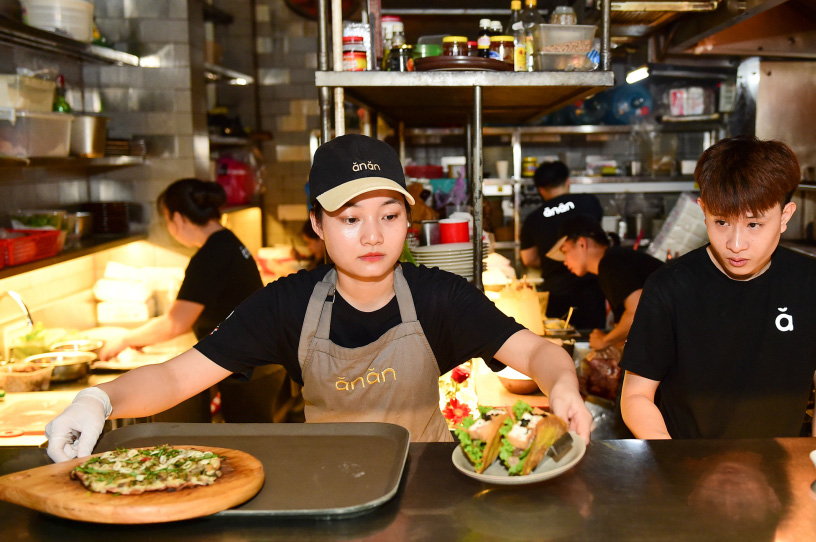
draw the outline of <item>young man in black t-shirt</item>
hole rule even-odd
[[[576,214],[565,221],[559,230],[560,237],[551,250],[546,254],[549,259],[563,262],[572,273],[580,277],[588,274],[597,275],[601,289],[611,308],[615,324],[614,328],[608,333],[596,328],[589,337],[590,346],[596,351],[624,342],[628,335],[646,279],[661,266],[662,262],[645,253],[618,247],[610,247],[609,238],[600,225],[593,217],[582,214]]]
[[[541,289],[549,292],[547,315],[551,317],[562,317],[571,306],[576,307],[571,322],[578,328],[602,327],[605,320],[604,298],[596,277],[592,275],[580,277],[574,275],[560,262],[549,259],[544,256],[559,238],[558,229],[566,219],[579,213],[587,214],[600,221],[603,214],[602,206],[596,196],[589,194],[569,194],[569,170],[563,162],[544,162],[537,169],[534,176],[534,182],[544,202],[530,213],[523,223],[520,237],[522,262],[526,267],[540,268],[544,281]]]
[[[800,180],[800,166],[794,154],[784,143],[750,138],[724,139],[703,152],[695,171],[710,244],[674,260],[652,275],[644,290],[621,364],[626,370],[622,396],[623,418],[636,437],[645,439],[790,437],[800,435],[816,368],[816,260],[777,246],[797,206],[790,199]]]

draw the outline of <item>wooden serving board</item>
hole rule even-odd
[[[204,516],[222,511],[245,502],[257,494],[264,482],[263,466],[258,459],[241,451],[219,447],[188,445],[173,445],[178,448],[189,448],[213,452],[224,458],[221,467],[222,475],[213,485],[188,488],[176,491],[148,492],[136,495],[99,494],[88,491],[79,481],[70,478],[70,470],[87,461],[87,457],[30,469],[0,477],[0,499],[60,517],[96,523],[129,524],[157,523],[181,520]]]

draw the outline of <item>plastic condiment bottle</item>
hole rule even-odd
[[[488,58],[489,56],[490,41],[491,35],[491,23],[490,19],[480,19],[479,24],[479,30],[477,39],[478,49],[478,56],[484,58]]]
[[[513,26],[516,23],[521,21],[520,15],[521,13],[521,0],[511,0],[511,14],[510,19],[507,25],[505,30],[505,34],[510,35],[514,33]]]
[[[544,19],[539,12],[537,8],[537,0],[525,0],[525,7],[521,13],[521,19],[525,33],[525,40],[527,52],[527,71],[533,71],[533,55],[534,51],[533,38],[533,30],[536,25],[545,23]]]
[[[513,24],[514,52],[514,71],[528,71],[526,34],[524,30],[522,21],[519,21]]]
[[[52,108],[54,112],[71,113],[72,109],[68,103],[65,96],[66,92],[64,78],[65,77],[61,74],[57,76],[56,87],[56,92]]]
[[[399,17],[393,16],[383,16],[382,20],[383,44],[383,52],[382,69],[388,69],[388,59],[391,49],[396,46],[398,47],[405,44],[404,26]]]

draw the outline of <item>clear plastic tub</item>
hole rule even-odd
[[[9,393],[18,392],[47,391],[50,386],[52,367],[40,367],[35,365],[24,363],[14,363],[0,367],[0,387]]]
[[[551,53],[588,53],[592,47],[594,37],[597,27],[593,25],[537,24],[533,30],[533,36],[535,51]]]
[[[55,94],[55,82],[28,76],[9,74],[0,74],[0,107],[14,108],[38,112],[51,112]]]
[[[12,111],[10,116],[0,117],[0,156],[8,156],[24,158],[33,157],[68,157],[70,148],[72,116],[64,113],[41,113],[26,111]]]
[[[564,71],[588,71],[593,69],[593,65],[585,53],[554,53],[536,52],[533,56],[533,65],[534,71],[553,71],[557,70]]]

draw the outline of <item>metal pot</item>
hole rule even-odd
[[[57,342],[51,345],[50,348],[51,352],[91,352],[98,356],[101,349],[104,344],[104,341],[96,339],[74,339]]]
[[[71,128],[70,154],[76,156],[90,158],[95,158],[104,156],[107,139],[107,127],[108,117],[91,115],[75,115]]]
[[[90,363],[96,359],[97,355],[91,352],[50,352],[48,353],[31,356],[25,359],[25,363],[30,363],[39,367],[52,367],[51,382],[61,382],[75,380],[85,377],[90,372]]]

